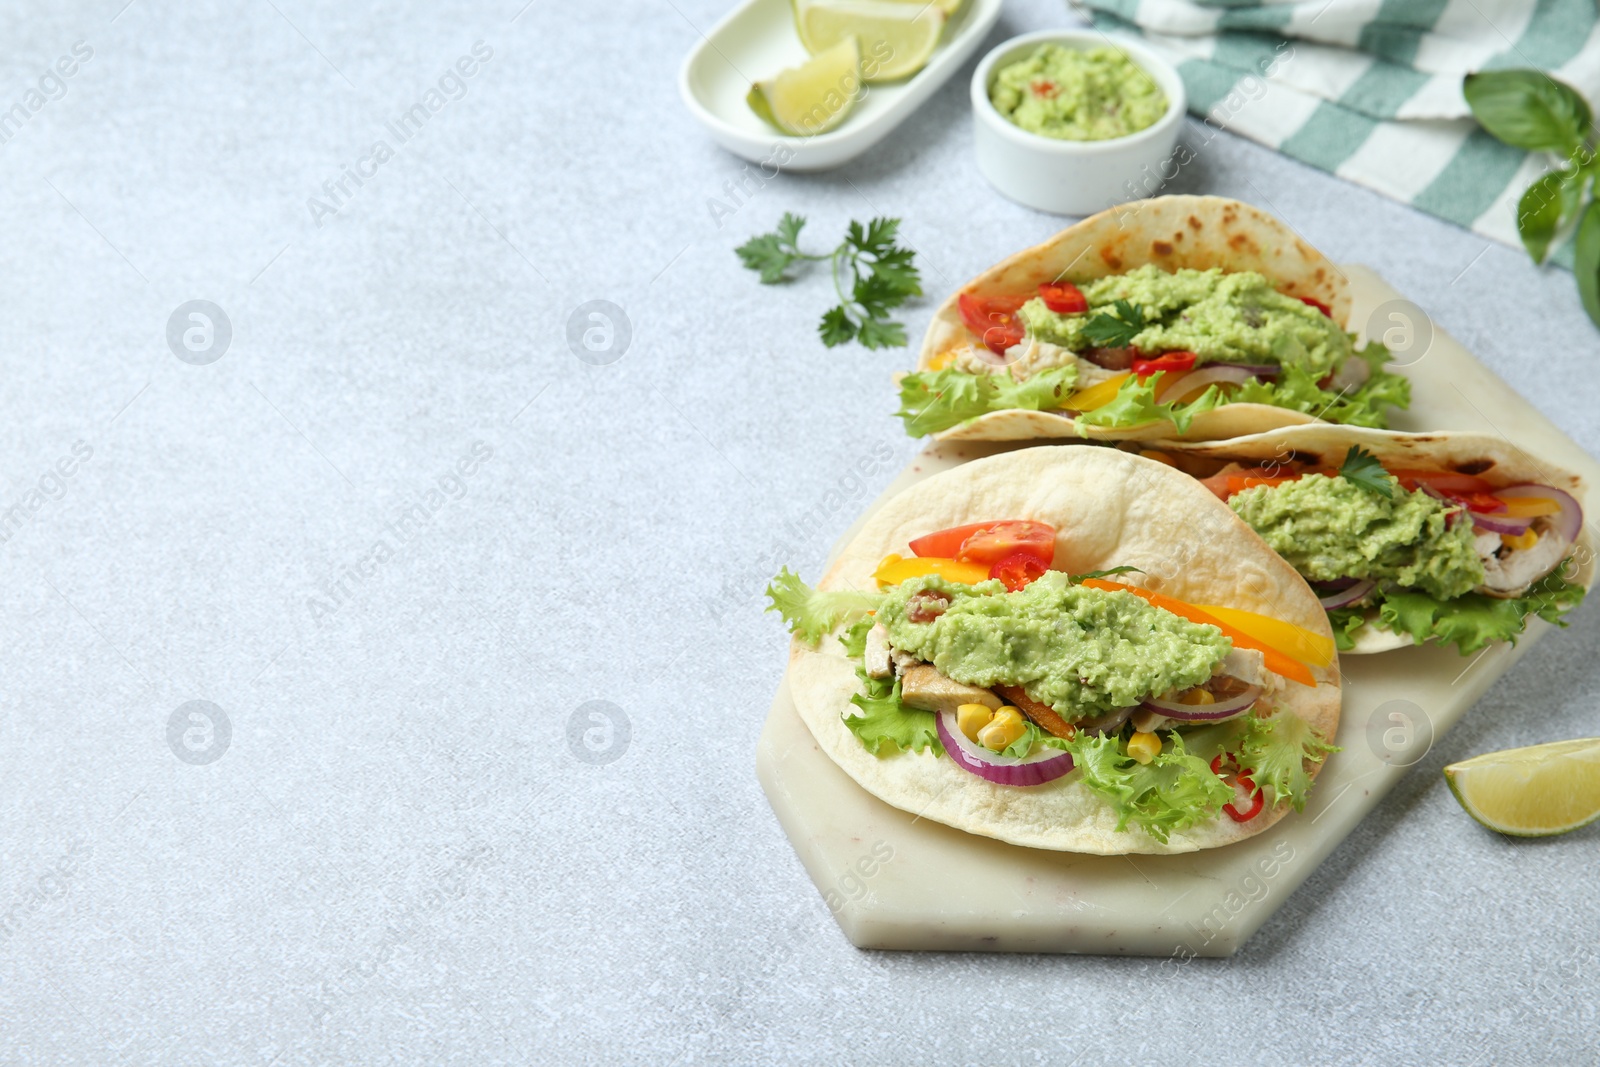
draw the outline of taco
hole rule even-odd
[[[1581,506],[1582,482],[1575,474],[1536,460],[1498,435],[1471,433],[1404,434],[1330,426],[1299,426],[1216,443],[1160,442],[1145,450],[1202,480],[1311,583],[1327,612],[1341,651],[1356,653],[1380,652],[1432,640],[1470,654],[1496,641],[1515,641],[1533,616],[1564,627],[1562,616],[1581,601],[1594,576]]]
[[[1318,420],[1383,428],[1390,408],[1409,406],[1409,381],[1385,368],[1390,356],[1380,343],[1357,348],[1348,324],[1351,303],[1346,279],[1334,265],[1275,218],[1243,203],[1217,197],[1170,196],[1130,203],[1092,216],[975,278],[939,309],[925,336],[917,371],[900,377],[901,417],[910,435],[969,440],[1023,440],[1039,438],[1142,439],[1161,437],[1214,440]]]
[[[1261,832],[1304,802],[1336,731],[1340,706],[1337,661],[1326,617],[1304,581],[1201,485],[1169,467],[1113,449],[1070,445],[1033,448],[977,460],[928,478],[894,497],[870,518],[814,590],[785,568],[767,591],[794,634],[788,683],[793,702],[821,748],[861,786],[895,807],[960,829],[1027,847],[1102,854],[1176,853],[1226,845]]]

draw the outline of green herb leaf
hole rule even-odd
[[[1092,344],[1101,347],[1129,347],[1136,336],[1146,328],[1147,324],[1141,309],[1124,299],[1117,299],[1113,305],[1115,314],[1102,311],[1091,317],[1084,325],[1083,334]]]
[[[1575,243],[1574,273],[1583,308],[1594,323],[1600,326],[1600,201],[1591,201],[1585,210],[1578,228]]]
[[[1547,151],[1570,155],[1584,146],[1592,124],[1592,111],[1582,96],[1569,86],[1537,70],[1495,70],[1466,75],[1463,85],[1463,93],[1476,118],[1493,137],[1509,145],[1529,151]]]
[[[774,284],[790,280],[786,273],[797,257],[783,248],[779,236],[775,234],[765,234],[753,238],[737,248],[736,252],[745,267],[759,272],[761,284]]]
[[[863,346],[869,349],[877,349],[889,347],[903,347],[908,343],[903,324],[885,319],[867,319],[861,323],[858,332],[858,339]]]
[[[1550,246],[1563,225],[1576,217],[1579,209],[1583,183],[1581,173],[1570,174],[1552,170],[1530,185],[1519,201],[1517,223],[1520,238],[1535,263],[1544,263]]]
[[[1358,446],[1350,446],[1339,472],[1340,476],[1361,488],[1385,498],[1392,499],[1395,481],[1374,455]]]
[[[888,319],[888,312],[913,296],[921,296],[920,274],[914,263],[914,250],[895,245],[900,223],[898,219],[874,218],[865,226],[855,220],[849,224],[845,239],[828,255],[813,255],[802,252],[797,243],[805,218],[786,212],[774,232],[753,237],[735,250],[744,266],[759,273],[763,285],[790,281],[789,268],[800,261],[828,261],[842,302],[823,315],[817,329],[824,346],[833,347],[855,339],[870,349],[905,346],[907,341],[903,324]]]
[[[856,334],[856,324],[849,318],[845,306],[839,305],[828,310],[821,318],[818,329],[823,343],[828,347],[834,347],[852,340]]]
[[[1146,573],[1139,568],[1125,565],[1102,570],[1091,571],[1080,574],[1068,574],[1068,581],[1076,585],[1087,579],[1101,579],[1110,576],[1132,573]]]

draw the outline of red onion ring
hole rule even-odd
[[[1347,577],[1325,581],[1308,581],[1313,589],[1319,592],[1334,592],[1350,588],[1361,580],[1351,577]]]
[[[1375,580],[1365,579],[1343,589],[1329,592],[1326,596],[1319,596],[1319,601],[1325,610],[1332,610],[1350,605],[1358,602],[1367,596],[1377,584]]]
[[[945,711],[937,715],[938,734],[947,754],[960,767],[995,784],[1023,787],[1042,785],[1061,777],[1072,771],[1074,764],[1072,754],[1047,747],[1020,759],[1001,755],[971,741],[960,731],[954,711]]]
[[[1262,686],[1250,685],[1240,694],[1206,705],[1192,705],[1150,697],[1143,700],[1141,706],[1176,720],[1200,722],[1215,722],[1235,717],[1249,710],[1263,694]]]
[[[1532,517],[1517,517],[1503,518],[1482,513],[1473,513],[1472,520],[1476,529],[1484,531],[1515,536],[1524,533],[1532,523]]]
[[[1212,384],[1241,384],[1254,380],[1255,376],[1249,370],[1235,366],[1212,364],[1204,368],[1164,379],[1155,397],[1160,402],[1169,397],[1180,398]]]
[[[1548,517],[1553,532],[1569,543],[1576,541],[1582,528],[1584,519],[1581,505],[1569,494],[1552,486],[1531,484],[1520,484],[1495,491],[1495,495],[1506,499],[1541,498],[1554,500],[1561,509],[1557,514]]]
[[[1274,364],[1253,364],[1229,362],[1206,363],[1206,368],[1229,368],[1243,370],[1255,377],[1261,378],[1274,379],[1280,376],[1282,372],[1281,366]]]

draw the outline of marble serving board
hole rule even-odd
[[[1342,660],[1345,696],[1337,740],[1344,750],[1330,758],[1307,806],[1256,837],[1230,847],[1177,856],[1106,857],[1026,849],[962,832],[892,807],[862,789],[819,750],[782,684],[775,697],[756,752],[758,778],[798,855],[848,939],[861,948],[1126,954],[1172,958],[1233,954],[1395,784],[1521,655],[1555,628],[1535,619],[1518,645],[1495,645],[1471,658],[1434,646]],[[1346,266],[1355,302],[1351,322],[1390,344],[1415,388],[1412,409],[1394,422],[1400,430],[1470,430],[1504,434],[1535,455],[1579,472],[1587,482],[1585,508],[1600,477],[1600,465],[1368,268]],[[1018,445],[930,445],[856,523],[857,528],[882,502],[922,478],[974,458]]]

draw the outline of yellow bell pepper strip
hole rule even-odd
[[[1193,605],[1146,589],[1102,579],[1086,578],[1080,583],[1091,588],[1115,592],[1126,592],[1138,596],[1157,607],[1197,623],[1217,626],[1232,642],[1235,648],[1258,650],[1263,653],[1266,667],[1275,673],[1313,688],[1317,683],[1307,666],[1282,651]]]
[[[1331,639],[1282,620],[1240,609],[1213,605],[1200,605],[1202,610],[1267,643],[1309,666],[1326,667],[1332,663],[1335,653],[1335,644]]]
[[[1539,497],[1500,498],[1506,504],[1506,511],[1495,513],[1499,517],[1537,517],[1557,514],[1561,510],[1559,505],[1554,499]]]
[[[1095,385],[1076,391],[1065,399],[1060,405],[1063,410],[1083,412],[1093,410],[1109,403],[1116,398],[1122,384],[1131,377],[1131,373],[1124,373]]]
[[[1538,534],[1530,528],[1517,535],[1501,534],[1501,541],[1505,546],[1519,550],[1525,550],[1534,547],[1538,540]]]
[[[922,557],[904,558],[897,554],[889,554],[880,562],[874,576],[881,587],[897,585],[910,578],[934,575],[955,583],[974,584],[988,580],[990,568],[988,564],[971,563],[945,557]]]

